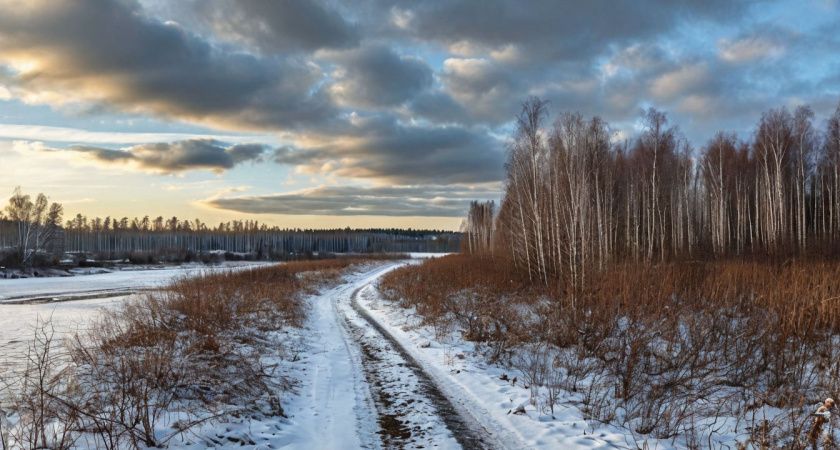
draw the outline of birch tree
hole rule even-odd
[[[56,230],[60,225],[63,212],[63,208],[60,204],[54,203],[50,204],[47,198],[43,193],[39,193],[34,202],[29,195],[24,195],[19,185],[10,198],[5,210],[9,220],[13,223],[17,233],[16,239],[18,260],[22,266],[32,265],[38,253],[47,249],[51,243],[51,238]]]

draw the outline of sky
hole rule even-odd
[[[617,139],[633,139],[642,111],[652,106],[666,112],[697,150],[718,130],[732,131],[748,140],[763,110],[811,105],[819,126],[840,100],[840,5],[837,0],[768,1],[686,0],[619,1],[495,0],[249,0],[0,0],[0,199],[20,186],[31,195],[41,192],[65,206],[65,217],[175,217],[209,223],[240,219],[293,228],[380,227],[458,229],[470,200],[498,200],[501,194],[505,156],[514,119],[529,95],[548,100],[553,115],[570,110],[607,119]]]

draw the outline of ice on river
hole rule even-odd
[[[70,277],[57,277],[14,279],[0,279],[0,374],[21,367],[26,357],[26,352],[33,339],[37,320],[50,320],[55,333],[54,344],[70,333],[85,329],[102,309],[123,301],[134,291],[162,287],[179,277],[196,275],[209,270],[235,270],[265,263],[240,263],[215,266],[181,266],[150,270],[130,270]],[[14,304],[32,299],[39,299],[37,303]],[[74,301],[61,301],[72,297]]]
[[[143,289],[153,289],[167,284],[178,277],[195,275],[210,270],[227,270],[266,264],[267,263],[245,263],[236,264],[228,263],[218,266],[203,266],[199,265],[181,266],[170,266],[158,269],[142,270],[120,270],[108,273],[103,273],[70,277],[56,277],[13,279],[0,279],[0,303],[29,298],[36,298],[53,297],[57,299],[70,296],[74,297],[82,295]]]
[[[55,332],[53,342],[58,345],[62,339],[70,333],[84,330],[102,309],[117,302],[124,300],[127,296],[42,304],[0,305],[0,373],[21,369],[25,363],[27,350],[32,343],[37,322],[49,320]]]

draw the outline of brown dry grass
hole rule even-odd
[[[503,258],[453,255],[394,271],[384,278],[380,287],[385,296],[417,311],[429,325],[452,320],[467,339],[487,344],[489,358],[512,362],[535,343],[551,343],[568,378],[586,366],[587,373],[601,372],[606,379],[592,385],[582,408],[591,418],[625,425],[636,433],[665,437],[689,434],[686,424],[726,409],[746,421],[746,414],[762,405],[776,406],[795,416],[807,413],[808,406],[826,397],[840,395],[840,351],[835,344],[840,338],[840,264],[821,259],[678,262],[657,265],[639,264],[618,264],[601,271],[588,271],[584,285],[574,296],[560,288],[535,288]],[[776,433],[795,443],[799,430],[777,424]],[[617,402],[625,409],[623,418],[597,405],[603,402]],[[568,389],[578,388],[577,374]]]

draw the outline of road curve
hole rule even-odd
[[[397,339],[393,336],[358,304],[358,295],[361,290],[374,284],[377,279],[398,265],[392,265],[356,283],[350,296],[337,296],[333,298],[337,314],[342,315],[349,332],[361,349],[363,369],[379,414],[380,434],[385,448],[422,448],[422,439],[428,432],[415,424],[418,420],[400,418],[431,410],[460,447],[467,449],[502,449],[506,448],[467,410],[447,397],[435,381],[435,377],[424,368]],[[360,329],[360,318],[366,330]],[[389,374],[395,370],[402,374]]]

